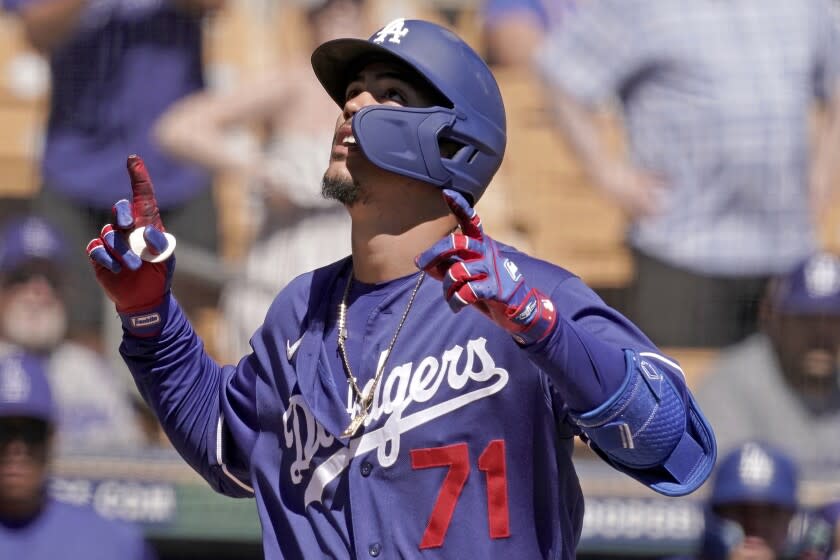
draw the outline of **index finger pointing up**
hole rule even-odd
[[[443,194],[444,198],[453,214],[455,216],[462,231],[466,236],[478,239],[483,239],[483,229],[481,224],[481,220],[475,210],[463,196],[456,191],[449,189],[444,189]]]
[[[138,155],[130,155],[127,161],[127,168],[131,180],[132,196],[132,208],[136,226],[142,226],[152,224],[163,230],[153,186],[144,162]]]

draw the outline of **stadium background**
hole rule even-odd
[[[610,303],[618,303],[632,273],[630,260],[622,240],[625,224],[620,212],[593,189],[551,125],[541,88],[528,70],[505,68],[497,71],[509,116],[509,149],[497,183],[509,223],[501,225],[525,239],[534,254],[575,271]],[[52,492],[62,500],[90,504],[103,515],[141,523],[163,558],[238,559],[262,558],[254,501],[218,497],[171,449],[139,450],[133,455],[63,455],[56,461]],[[688,499],[666,500],[599,462],[588,462],[579,470],[588,504],[580,557],[658,557],[689,551],[701,528],[703,489]],[[40,186],[38,167],[49,91],[49,72],[45,60],[27,45],[19,24],[12,16],[0,13],[0,221],[19,213]],[[303,44],[300,9],[269,0],[231,0],[224,10],[205,22],[205,52],[210,87],[221,88],[280,64]],[[216,177],[213,188],[220,213],[221,262],[195,261],[192,266],[207,275],[208,282],[218,282],[233,259],[242,256],[252,233],[236,177]],[[428,0],[428,9],[481,51],[482,42],[476,0]],[[840,474],[829,472],[809,472],[801,489],[804,504],[840,497]],[[690,375],[699,375],[717,354],[715,349],[666,348]],[[840,254],[840,201],[836,197],[820,230],[824,246]],[[210,333],[219,317],[217,309],[207,308],[197,317],[196,326],[200,333]],[[527,222],[523,218],[522,203],[535,213]],[[614,149],[622,150],[621,137],[614,133]],[[602,126],[614,131],[617,126],[605,118]],[[584,462],[588,451],[580,448]],[[689,376],[690,386],[698,380]]]

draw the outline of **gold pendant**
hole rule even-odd
[[[367,411],[362,408],[357,416],[355,416],[345,430],[342,432],[341,437],[344,438],[353,437],[356,433],[363,423],[367,415]]]

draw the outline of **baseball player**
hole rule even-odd
[[[299,277],[280,292],[251,341],[253,351],[236,365],[221,366],[209,358],[168,288],[176,259],[168,256],[174,239],[163,231],[147,169],[136,155],[127,160],[134,198],[115,204],[115,221],[87,246],[99,281],[115,304],[125,326],[121,351],[140,388],[183,457],[220,493],[257,499],[266,558],[573,558],[581,529],[584,501],[572,461],[573,438],[580,434],[606,462],[667,496],[691,493],[707,478],[716,456],[715,437],[685,385],[679,366],[665,356],[631,323],[608,307],[572,273],[488,238],[473,207],[499,167],[505,147],[505,111],[495,79],[481,58],[451,31],[425,21],[397,19],[365,39],[337,39],[319,46],[311,57],[316,76],[340,108],[322,192],[344,203],[352,219],[352,255]]]
[[[42,357],[17,351],[0,356],[0,558],[20,560],[113,560],[117,558],[127,560],[155,560],[157,555],[136,526],[103,517],[89,506],[73,505],[56,500],[48,491],[53,457],[55,453],[55,433],[59,414],[49,383]]]
[[[799,477],[794,460],[779,449],[760,441],[746,441],[723,456],[715,475],[709,499],[703,537],[697,557],[706,560],[770,560],[789,556],[798,543],[788,542],[789,526],[799,508],[797,496]]]

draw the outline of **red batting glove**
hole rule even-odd
[[[132,201],[120,200],[113,207],[114,222],[105,226],[99,236],[88,243],[86,251],[94,267],[97,279],[108,297],[113,301],[126,329],[138,336],[153,336],[159,334],[165,321],[167,304],[165,296],[169,293],[175,264],[174,255],[162,262],[153,263],[142,260],[129,246],[128,235],[136,228],[145,227],[143,236],[148,251],[155,255],[162,253],[168,246],[155,197],[153,186],[144,163],[139,156],[133,155],[127,159],[127,168],[131,181]]]
[[[456,313],[468,305],[472,305],[510,333],[519,344],[530,344],[541,341],[551,332],[556,322],[556,309],[549,298],[536,289],[529,288],[515,264],[508,258],[500,254],[498,244],[483,232],[480,218],[464,197],[455,191],[444,189],[444,198],[458,221],[462,233],[451,234],[417,257],[416,263],[418,267],[442,282],[445,299]]]

